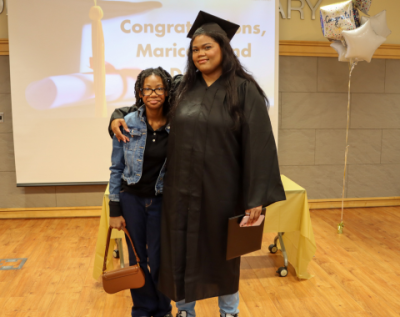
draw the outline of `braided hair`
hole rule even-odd
[[[157,76],[161,78],[166,92],[170,93],[172,77],[166,70],[161,67],[156,68],[148,68],[140,72],[136,79],[135,88],[135,95],[136,101],[135,106],[138,108],[142,106],[143,104],[142,98],[140,96],[140,91],[143,87],[145,79],[150,76],[153,75]],[[169,98],[167,96],[163,105],[163,115],[168,116],[170,108]]]

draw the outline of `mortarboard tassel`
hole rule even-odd
[[[104,39],[102,25],[101,20],[103,16],[103,12],[100,6],[97,6],[97,2],[98,1],[94,0],[95,6],[91,7],[89,14],[89,16],[92,21],[92,64],[94,75],[95,108],[96,117],[107,117],[107,108],[105,92],[105,56]]]

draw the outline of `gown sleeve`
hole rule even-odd
[[[118,119],[124,118],[127,114],[133,112],[137,110],[137,107],[134,105],[130,107],[125,107],[119,108],[114,110],[113,114],[111,116],[108,128],[109,134],[112,139],[114,135],[114,134],[111,128],[111,124],[113,120]]]
[[[253,83],[246,81],[239,87],[239,96],[243,103],[244,117],[241,129],[242,142],[243,190],[244,206],[245,210],[260,206],[267,206],[276,202],[286,199],[284,190],[281,179],[278,161],[276,145],[269,116],[267,109],[266,102]]]

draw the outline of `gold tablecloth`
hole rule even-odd
[[[308,265],[316,251],[316,246],[310,216],[306,190],[295,183],[283,175],[281,176],[287,200],[273,204],[267,208],[265,220],[265,232],[284,232],[283,238],[289,262],[295,269],[298,278],[307,279],[311,277],[307,270]],[[107,232],[109,224],[109,191],[107,186],[103,199],[102,211],[99,230],[94,264],[93,277],[97,280],[101,275],[105,249]],[[112,254],[116,238],[124,238],[124,233],[113,229],[107,261],[107,269],[113,269]]]
[[[98,235],[95,252],[95,256],[93,273],[93,277],[97,280],[101,276],[103,264],[106,245],[106,241],[109,224],[109,186],[107,186],[106,190],[103,197],[102,210]],[[115,239],[120,238],[124,238],[124,232],[113,229],[112,232],[110,244],[108,253],[107,262],[107,269],[109,270],[113,268],[113,252],[115,245]]]
[[[272,205],[267,208],[265,221],[264,232],[284,232],[283,238],[289,262],[295,268],[298,279],[308,279],[312,277],[307,271],[308,265],[316,251],[316,245],[311,222],[306,190],[285,176],[281,175],[282,180],[286,196],[286,201],[279,202]]]

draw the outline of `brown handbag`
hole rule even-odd
[[[136,252],[134,245],[128,232],[126,228],[122,229],[128,237],[130,242],[136,258],[137,264],[123,268],[117,269],[109,272],[105,272],[106,268],[107,258],[111,234],[112,229],[110,226],[108,232],[103,268],[102,281],[104,290],[109,294],[113,294],[123,290],[140,288],[144,286],[145,282],[145,277],[143,271],[140,267],[140,260]]]

